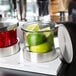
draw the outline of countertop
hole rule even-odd
[[[2,68],[6,68],[6,70],[9,69],[22,71],[26,72],[24,71],[31,72],[38,73],[52,75],[57,75],[57,72],[60,66],[61,62],[59,58],[59,57],[52,61],[47,62],[43,63],[36,63],[30,62],[24,59],[23,56],[23,52],[22,47],[23,49],[23,44],[22,43],[20,44],[21,50],[19,52],[11,56],[7,57],[0,58],[0,67]],[[54,39],[55,43],[55,47],[59,47],[58,40],[58,38],[56,38]]]

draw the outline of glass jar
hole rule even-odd
[[[18,39],[17,41],[17,24],[13,24],[12,22],[12,25],[9,21],[9,23],[7,22],[0,22],[0,48],[4,48],[10,46],[11,46],[17,43]]]
[[[44,62],[55,59],[57,57],[56,52],[54,48],[54,33],[53,28],[52,28],[50,23],[46,24],[41,22],[31,22],[33,23],[28,23],[24,24],[22,28],[24,39],[24,49],[23,47],[24,52],[23,50],[24,58],[30,61],[37,62]]]

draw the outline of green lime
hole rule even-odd
[[[31,52],[40,53],[44,53],[49,51],[50,49],[49,50],[49,45],[46,41],[45,43],[43,43],[39,45],[34,46],[30,46],[30,50]]]
[[[29,24],[25,29],[25,30],[32,31],[38,31],[39,30],[39,26],[38,23],[31,23],[33,24]]]
[[[38,31],[39,30],[39,26],[38,23],[31,23],[30,25],[29,23],[27,27],[24,27],[25,30],[32,31]],[[27,46],[29,42],[30,45],[29,39],[28,37],[30,37],[28,35],[32,33],[29,32],[27,32],[24,34],[25,40],[27,37],[26,44]]]
[[[50,27],[46,27],[42,29],[40,30],[45,32],[43,32],[46,37],[48,37],[49,36],[51,31]],[[46,32],[47,31],[49,32]]]
[[[26,40],[29,46],[33,46],[41,44],[45,42],[47,41],[45,40],[47,40],[45,35],[43,33],[39,32],[31,32],[26,36]]]
[[[51,31],[50,27],[46,27],[40,30],[45,31],[44,33],[43,31],[44,35],[47,37],[47,41],[49,44],[51,49],[54,44],[54,39],[53,41],[54,35],[53,31]],[[47,30],[48,32],[46,32]],[[48,30],[49,30],[50,31],[48,31]]]
[[[54,44],[54,38],[53,40],[54,36],[53,32],[50,32],[49,37],[48,35],[47,40],[51,48]]]

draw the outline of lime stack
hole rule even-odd
[[[49,29],[50,30],[49,28],[41,29],[39,29],[39,28],[38,24],[31,24],[33,25],[29,25],[25,28],[29,31],[31,30],[33,32],[28,32],[26,35],[26,41],[29,47],[30,52],[41,53],[43,53],[48,52],[52,50],[53,42],[53,33],[51,32],[45,32],[45,31]],[[40,30],[44,31],[43,32],[39,32],[39,30]]]
[[[45,31],[43,32],[47,39],[48,44],[50,45],[50,50],[52,50],[53,46],[54,46],[54,34],[53,31],[51,31],[50,27],[48,27],[41,29],[42,31]],[[48,31],[47,30],[48,30]],[[47,31],[47,32],[46,32]]]

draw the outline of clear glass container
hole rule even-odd
[[[11,22],[5,22],[1,21],[0,24],[0,59],[2,57],[6,57],[12,55],[16,53],[20,50],[19,45],[19,39],[17,37],[17,27],[18,27],[17,23]]]
[[[50,23],[47,24],[39,22],[34,22],[32,23],[28,23],[24,24],[22,28],[24,39],[24,50],[23,48],[24,52],[24,58],[34,62],[43,62],[55,59],[57,57],[56,52],[54,48],[54,33],[53,28],[52,28]]]

